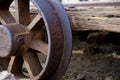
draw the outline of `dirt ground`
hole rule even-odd
[[[97,35],[98,39],[97,40],[96,37],[92,37],[94,42],[90,41],[88,38],[88,34],[86,33],[85,33],[77,33],[73,34],[73,50],[71,62],[67,71],[65,75],[61,80],[120,80],[120,53],[119,40],[120,34],[112,33],[108,34],[104,33],[101,35],[101,33]],[[101,40],[100,38],[102,37],[103,38]],[[102,36],[105,36],[107,37],[103,37]],[[94,40],[96,39],[96,42]],[[80,35],[82,34],[82,36]],[[100,39],[101,41],[99,41]]]

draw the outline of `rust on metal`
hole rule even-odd
[[[24,79],[43,80],[60,80],[60,79],[64,74],[68,66],[70,60],[72,47],[72,38],[70,24],[68,18],[64,9],[60,2],[56,0],[8,0],[10,1],[4,0],[0,0],[0,23],[1,21],[0,30],[0,43],[3,45],[0,45],[0,60],[4,60],[2,61],[4,62],[0,61],[0,62],[6,71],[7,70],[13,73],[17,79]],[[39,11],[35,17],[31,19],[30,8],[30,1],[34,4]],[[15,1],[15,15],[12,15],[10,11],[9,10],[10,6],[13,1]],[[37,55],[44,55],[45,60],[44,61],[39,58],[42,57]],[[26,71],[21,70],[23,69],[27,70],[26,74],[28,75],[26,79],[26,75],[22,74]],[[1,42],[6,41],[3,43]]]
[[[46,55],[48,54],[48,44],[41,41],[35,41],[30,44],[30,48],[34,49],[41,52]],[[35,45],[36,44],[38,45]]]
[[[16,54],[16,55],[20,55],[19,54],[24,52],[27,48],[30,42],[30,38],[28,30],[26,28],[19,24],[10,24],[6,25],[1,25],[0,28],[0,36],[1,34],[0,38],[1,36],[0,41],[1,45],[0,46],[0,57],[3,57],[12,56]]]

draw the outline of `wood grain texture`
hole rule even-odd
[[[76,6],[78,7],[71,7],[73,8],[66,7],[66,10],[68,14],[72,27],[72,30],[78,31],[83,30],[98,30],[109,31],[116,32],[120,32],[120,7],[118,6],[111,6],[103,7],[105,6],[97,7],[80,7]]]

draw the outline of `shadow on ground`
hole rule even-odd
[[[73,34],[73,55],[71,61],[71,62],[67,71],[65,75],[61,80],[120,80],[120,49],[119,42],[120,40],[117,38],[120,38],[120,35],[116,37],[116,33],[115,35],[112,35],[111,40],[107,37],[106,39],[103,39],[100,43],[100,41],[97,43],[92,43],[84,37],[86,36],[87,38],[89,33],[85,33],[85,35],[82,32],[82,38],[81,40],[81,35],[77,33],[79,35]],[[115,41],[115,37],[116,39],[118,41]],[[108,32],[107,36],[109,35],[110,36]],[[95,38],[93,37],[94,39],[92,40],[95,40]],[[100,40],[99,38],[98,40]],[[114,44],[115,42],[115,46]],[[110,40],[107,40],[108,39]],[[117,44],[119,45],[116,45]]]

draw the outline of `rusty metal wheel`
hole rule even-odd
[[[58,80],[62,77],[66,70],[68,66],[70,59],[71,55],[72,41],[70,24],[63,7],[58,0],[9,0],[0,0],[0,23],[1,21],[0,30],[0,69],[1,71],[6,70],[14,74],[17,80],[18,79],[25,79],[40,80]],[[38,10],[37,16],[36,14],[34,18],[31,18],[30,5],[31,2],[35,5]],[[10,6],[12,2],[14,2],[15,1],[15,11],[13,12],[10,11]],[[47,36],[47,41],[42,38]],[[43,33],[44,30],[47,34],[46,36]],[[41,58],[45,58],[43,59],[41,61]]]

